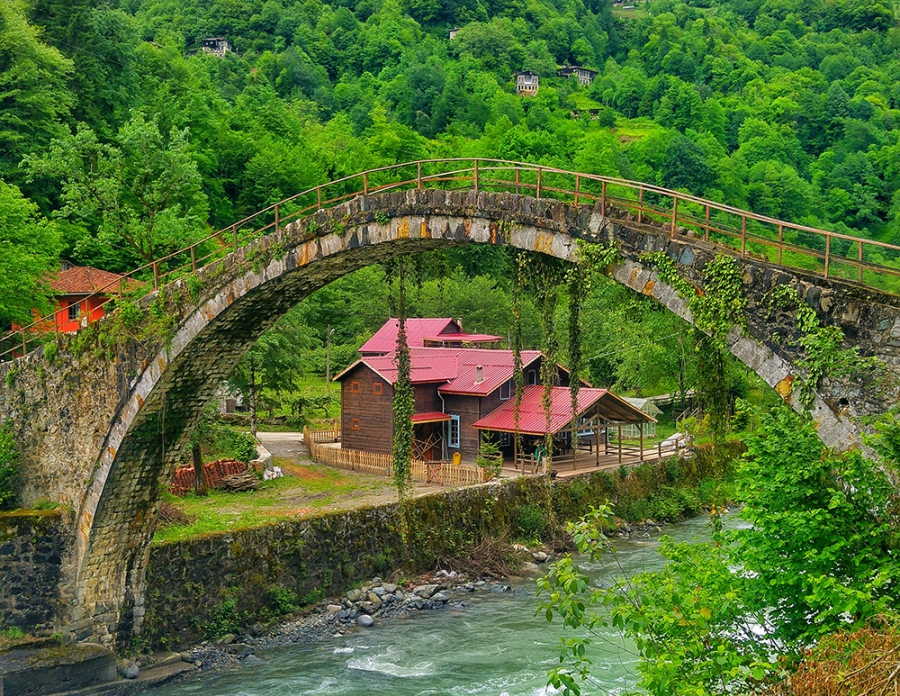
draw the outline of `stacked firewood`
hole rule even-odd
[[[223,478],[219,487],[224,490],[238,492],[258,489],[260,482],[254,471],[246,471],[244,472],[230,475]]]

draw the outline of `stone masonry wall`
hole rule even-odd
[[[68,515],[55,511],[25,511],[0,513],[0,623],[0,630],[13,627],[28,631],[51,628],[56,615],[60,589],[59,583],[64,555],[71,542],[71,520]]]
[[[609,500],[621,511],[653,496],[663,486],[672,485],[672,467],[667,461],[639,466],[623,477],[616,472],[598,472],[551,482],[546,478],[519,478],[426,495],[410,501],[411,544],[404,550],[399,533],[399,506],[393,503],[229,533],[212,534],[182,542],[170,542],[151,546],[146,578],[144,636],[156,647],[180,648],[210,637],[208,631],[227,600],[249,625],[272,614],[273,599],[281,590],[309,603],[341,592],[356,583],[401,568],[409,574],[434,569],[438,558],[464,555],[469,548],[487,536],[515,538],[520,508],[536,504],[557,522],[578,519],[592,507]],[[721,477],[743,450],[741,443],[730,443],[714,453],[707,448],[694,458],[678,462],[679,483],[693,487],[705,479]]]

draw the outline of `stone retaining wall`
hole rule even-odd
[[[64,554],[71,544],[71,519],[59,510],[47,511],[21,511],[0,513],[0,623],[0,629],[18,628],[28,632],[52,625],[59,604],[60,576]]]
[[[484,537],[515,537],[521,508],[536,505],[558,521],[577,519],[593,506],[609,500],[625,509],[631,500],[647,498],[671,482],[672,467],[667,461],[639,466],[627,473],[597,472],[552,483],[546,478],[517,478],[422,496],[409,502],[410,545],[405,551],[401,542],[399,506],[394,504],[365,508],[236,532],[213,534],[182,542],[170,542],[151,546],[144,607],[139,607],[144,619],[144,636],[155,647],[180,648],[212,636],[225,620],[240,620],[245,626],[266,618],[275,618],[286,602],[305,604],[335,595],[375,575],[385,575],[399,567],[411,574],[433,569],[441,557],[461,556]],[[687,486],[719,474],[742,449],[739,442],[722,457],[699,456],[679,463],[679,481]]]

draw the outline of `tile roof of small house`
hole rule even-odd
[[[411,381],[418,384],[446,382],[437,390],[443,394],[466,394],[480,396],[488,395],[513,376],[514,366],[513,352],[506,350],[459,348],[416,348],[410,347],[411,367]],[[393,353],[388,355],[364,357],[333,378],[338,381],[360,364],[366,365],[391,384],[396,384],[397,372]],[[523,367],[527,367],[541,356],[540,351],[521,351]],[[478,367],[481,367],[481,380],[478,379]]]
[[[443,333],[458,334],[462,329],[453,318],[411,318],[406,320],[407,343],[412,347],[421,347],[425,337],[438,336]],[[371,338],[358,349],[361,354],[380,353],[393,353],[397,346],[397,336],[399,329],[399,320],[391,317]]]
[[[655,422],[655,419],[632,406],[608,390],[582,387],[578,393],[577,415],[581,416],[593,406],[598,404],[601,417],[608,421],[618,421],[631,423],[646,422]],[[518,431],[525,434],[542,435],[548,432],[547,421],[542,402],[543,387],[539,385],[531,385],[525,387],[519,413]],[[551,391],[551,414],[549,432],[555,434],[568,427],[572,419],[571,392],[568,387],[554,387]],[[504,432],[515,432],[515,400],[510,399],[473,424],[476,429]]]
[[[118,283],[123,276],[119,274],[110,272],[87,266],[72,266],[65,270],[61,270],[51,282],[51,288],[56,295],[90,295],[101,291],[111,293],[118,290]]]

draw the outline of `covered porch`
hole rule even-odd
[[[483,437],[489,437],[499,445],[504,457],[504,468],[512,468],[512,473],[544,473],[555,470],[559,476],[566,471],[582,473],[586,470],[608,468],[638,461],[661,458],[664,454],[661,446],[644,450],[643,434],[645,425],[657,421],[653,418],[606,389],[583,388],[579,390],[574,415],[570,388],[554,387],[551,391],[549,415],[543,406],[543,386],[526,386],[516,419],[515,401],[511,399],[474,424]],[[638,447],[622,446],[621,429],[627,426],[637,427],[639,434]],[[544,451],[547,434],[553,439],[550,451]],[[616,443],[609,445],[610,430],[617,432]]]

